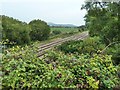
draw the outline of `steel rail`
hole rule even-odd
[[[84,33],[77,34],[66,38],[55,41],[52,42],[44,45],[40,46],[38,50],[38,57],[39,57],[45,54],[45,51],[50,49],[54,47],[55,46],[57,46],[67,41],[74,40],[82,40],[88,37],[88,32],[82,32]]]

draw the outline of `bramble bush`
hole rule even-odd
[[[116,66],[113,65],[111,58],[111,56],[107,55],[95,54],[91,57],[88,56],[90,55],[78,54],[64,54],[63,52],[57,51],[48,51],[47,54],[40,58],[39,59],[35,53],[37,53],[37,49],[34,45],[31,47],[27,46],[23,47],[19,47],[17,46],[7,50],[6,53],[3,53],[2,62],[1,61],[2,67],[2,87],[3,89],[7,88],[11,89],[20,88],[24,89],[43,88],[85,88],[94,89],[92,88],[99,89],[110,89],[114,87],[118,84],[119,84],[119,79],[117,75],[117,70]]]
[[[3,88],[32,88],[30,87],[34,88],[38,87],[37,84],[38,86],[41,82],[39,81],[41,81],[41,77],[43,77],[45,72],[46,72],[47,68],[46,70],[46,66],[43,61],[38,58],[37,57],[34,53],[37,53],[34,48],[31,47],[31,50],[30,47],[26,46],[21,48],[22,47],[15,46],[17,47],[14,47],[6,51],[8,53],[3,54],[2,60],[1,64],[2,62],[3,68],[2,66],[3,77],[2,84]]]
[[[49,52],[51,53],[46,56],[46,62],[50,61],[49,64],[52,64],[54,68],[60,67],[58,66],[64,67],[71,72],[74,76],[74,80],[72,81],[73,83],[76,87],[77,88],[85,88],[108,89],[115,87],[115,85],[119,84],[119,79],[117,75],[117,70],[115,66],[114,66],[112,62],[111,57],[112,56],[108,55],[94,54],[90,59],[89,55],[86,55],[82,54],[78,56],[79,55],[69,54],[71,55],[67,54],[69,55],[64,55],[64,53],[58,52],[52,51],[54,52]],[[54,58],[53,56],[54,54]]]

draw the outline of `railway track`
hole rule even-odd
[[[88,31],[84,32],[82,32],[82,33],[71,36],[66,38],[60,39],[56,41],[54,41],[50,43],[43,45],[40,46],[38,50],[38,57],[40,57],[45,54],[45,51],[50,49],[63,43],[67,41],[74,40],[82,40],[88,37]]]

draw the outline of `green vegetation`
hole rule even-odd
[[[25,89],[40,88],[86,88],[105,89],[109,89],[115,87],[115,85],[119,84],[119,79],[117,75],[117,67],[112,64],[111,56],[107,55],[97,54],[93,54],[92,58],[87,55],[81,54],[65,54],[59,51],[50,51],[42,58],[38,58],[36,54],[33,53],[36,53],[38,48],[37,48],[33,45],[31,45],[31,47],[26,46],[21,48],[22,47],[14,47],[6,51],[7,52],[3,55],[2,66],[3,64],[2,72],[3,70],[2,87],[5,88],[21,88]],[[24,52],[21,51],[25,50],[24,51]]]
[[[84,54],[88,53],[90,55],[97,53],[98,53],[98,50],[101,50],[105,48],[105,45],[101,43],[101,41],[99,37],[90,37],[92,38],[88,38],[83,41],[82,40],[78,41],[70,41],[66,42],[59,46],[58,45],[58,50],[60,50],[64,52],[65,53],[75,53]]]
[[[115,64],[119,64],[120,62],[120,51],[119,53],[120,49],[119,51],[120,47],[119,49],[120,43],[120,19],[119,21],[120,17],[120,12],[118,11],[120,8],[120,2],[108,2],[110,3],[102,2],[86,2],[84,6],[83,5],[82,9],[86,9],[87,11],[87,13],[85,17],[86,21],[86,26],[89,31],[90,36],[99,36],[101,39],[103,43],[107,45],[106,47],[110,47],[109,51],[111,52],[109,52],[107,50],[109,48],[103,49],[105,50],[101,52],[107,52],[110,54],[114,55],[113,56],[114,61],[118,63]]]
[[[90,37],[84,40],[74,41],[70,41],[66,42],[59,46],[58,46],[51,50],[48,50],[46,54],[42,57],[38,57],[38,53],[39,45],[34,43],[29,45],[21,46],[15,46],[11,48],[5,49],[3,53],[1,62],[2,66],[2,80],[2,88],[5,89],[5,88],[12,89],[19,88],[23,89],[46,88],[73,88],[102,90],[110,90],[115,89],[120,87],[120,36],[120,12],[117,11],[120,9],[120,2],[113,2],[109,3],[103,2],[86,2],[81,9],[86,9],[87,13],[85,17],[86,25],[78,28],[51,28],[51,36],[54,35],[54,36],[61,35],[67,36],[68,32],[70,36],[74,33],[78,33],[78,31],[89,30]],[[3,39],[8,39],[4,43],[16,42],[18,44],[27,43],[31,40],[44,40],[48,38],[50,34],[50,30],[46,23],[40,20],[34,20],[29,23],[29,25],[20,21],[10,18],[3,16]],[[47,33],[43,32],[47,30]],[[43,36],[48,35],[45,37]],[[23,37],[23,42],[22,40]]]
[[[60,28],[56,27],[51,27],[51,31],[59,31],[63,33],[74,32],[78,32],[78,28],[62,28],[64,27]]]
[[[96,35],[101,37],[104,43],[108,44],[113,42],[120,41],[120,36],[119,38],[120,34],[119,30],[120,24],[120,12],[118,11],[120,8],[119,3],[120,5],[120,2],[116,3],[118,2],[109,3],[103,2],[104,3],[96,2],[90,2],[92,3],[87,2],[83,8],[85,8],[86,9],[88,13],[87,12],[86,19],[87,27],[90,31],[90,35],[92,36],[96,36]]]
[[[56,37],[64,38],[75,34],[79,32],[79,30],[76,26],[76,28],[64,27],[51,27],[51,31],[50,38],[58,38]],[[81,31],[80,30],[80,32],[81,32]]]
[[[38,41],[42,41],[55,38],[62,37],[66,37],[76,33],[77,31],[78,33],[78,29],[76,28],[66,28],[64,27],[60,28],[56,28],[55,30],[55,27],[50,29],[50,28],[47,24],[47,23],[38,19],[39,20],[33,20],[28,24],[24,22],[18,20],[11,17],[6,16],[2,15],[1,14],[2,20],[1,26],[3,27],[0,27],[2,29],[0,29],[2,33],[2,42],[6,42],[7,39],[7,41],[6,45],[9,46],[19,45],[30,44],[32,42]]]
[[[58,35],[56,34],[61,34],[61,31],[55,30],[54,31],[53,29],[52,34]]]
[[[6,16],[2,16],[2,39],[4,40],[9,39],[10,42],[15,42],[13,43],[19,44],[30,43],[30,35],[29,37],[30,30],[29,26],[25,23],[12,18],[10,18]]]
[[[34,20],[29,23],[29,24],[31,28],[30,36],[32,40],[39,40],[39,41],[48,39],[50,31],[50,29],[48,25],[46,25],[48,24],[43,21],[39,20]]]
[[[50,27],[51,31],[49,39],[58,38],[63,38],[68,37],[75,34],[79,33],[78,28],[74,28],[64,27]]]
[[[29,23],[29,26],[27,23],[20,21],[16,19],[15,19],[2,15],[2,35],[3,37],[2,38],[4,42],[7,38],[10,42],[13,42],[17,44],[18,45],[27,44],[31,42],[32,41],[39,40],[37,41],[45,40],[49,37],[50,29],[48,25],[43,21],[39,20],[34,20]]]
[[[76,27],[51,27],[51,36],[59,36],[63,37],[72,35],[86,30],[86,28],[83,24],[82,26]]]

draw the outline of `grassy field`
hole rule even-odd
[[[61,31],[62,33],[73,32],[78,32],[78,28],[58,28],[54,27],[54,29],[52,26],[51,31]]]
[[[72,28],[58,27],[51,27],[51,33],[49,38],[63,38],[68,37],[75,34],[79,32],[78,28]],[[53,31],[60,31],[60,33],[58,34],[53,33]]]

